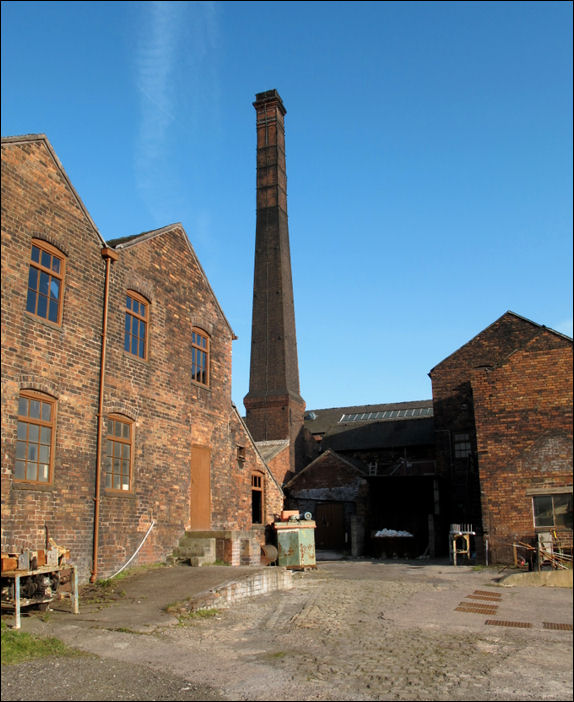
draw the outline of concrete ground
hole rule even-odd
[[[122,700],[126,699],[217,700],[562,700],[572,699],[572,588],[512,584],[511,569],[477,569],[430,561],[324,560],[330,554],[320,554],[316,570],[293,574],[294,588],[240,601],[210,618],[183,618],[165,612],[165,606],[220,587],[223,582],[252,575],[254,568],[198,567],[181,566],[151,570],[120,581],[126,595],[110,604],[81,602],[79,616],[60,610],[22,618],[22,630],[56,637],[98,658],[60,659],[2,668],[2,700],[29,700],[29,680],[34,679],[34,696],[45,700]]]

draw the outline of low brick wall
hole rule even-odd
[[[227,607],[244,598],[268,593],[277,590],[288,590],[293,588],[292,571],[279,567],[267,567],[240,579],[229,581],[211,590],[199,594],[190,601],[189,611],[197,611],[202,609]]]

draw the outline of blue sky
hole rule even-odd
[[[104,239],[143,232],[175,222],[183,224],[238,340],[233,345],[233,398],[241,411],[248,390],[255,221],[255,114],[252,103],[257,92],[277,88],[285,104],[289,220],[302,396],[310,409],[431,398],[429,370],[508,310],[572,336],[572,2],[2,2],[2,136],[45,132]]]

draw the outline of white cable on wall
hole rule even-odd
[[[130,562],[134,559],[144,544],[150,533],[155,523],[152,519],[152,522],[149,528],[142,541],[137,549],[128,561],[114,574],[109,578],[111,579],[117,576],[122,570],[128,566]]]

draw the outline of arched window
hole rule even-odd
[[[129,290],[126,295],[124,346],[125,351],[142,359],[147,359],[148,352],[149,318],[149,302],[139,294]]]
[[[29,269],[27,298],[26,307],[27,312],[57,324],[61,324],[65,260],[64,255],[49,243],[38,239],[33,239]]]
[[[21,392],[19,397],[17,427],[16,457],[14,475],[14,480],[46,484],[52,482],[56,411],[56,399],[39,392],[28,390]]]
[[[208,387],[209,383],[210,357],[210,341],[208,335],[203,331],[197,328],[193,328],[192,331],[192,380]]]
[[[106,489],[129,492],[132,487],[132,471],[134,428],[134,422],[128,418],[120,415],[113,414],[108,416],[106,424],[106,432],[103,456],[104,485]]]
[[[253,524],[258,525],[264,523],[264,478],[262,474],[258,473],[254,473],[251,475],[252,521]]]

